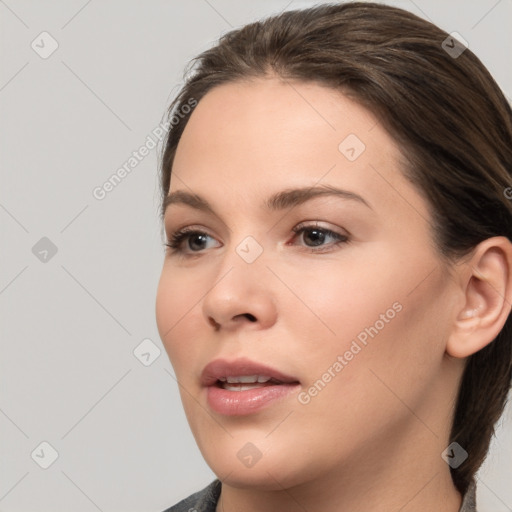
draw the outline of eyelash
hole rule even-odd
[[[326,245],[316,246],[320,248],[331,247],[329,251],[324,250],[320,250],[310,246],[304,246],[312,253],[324,253],[328,252],[333,248],[342,244],[346,244],[350,242],[349,237],[326,228],[321,227],[317,225],[299,225],[292,229],[295,235],[294,239],[301,233],[309,231],[320,231],[325,235],[337,239],[336,242]],[[184,228],[177,231],[170,236],[170,240],[166,243],[164,245],[170,249],[172,253],[175,253],[185,257],[202,254],[205,251],[193,251],[189,253],[184,250],[180,247],[185,240],[194,235],[205,235],[212,238],[208,233],[192,228]]]

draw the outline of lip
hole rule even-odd
[[[209,363],[203,370],[201,376],[201,385],[207,387],[216,384],[220,377],[235,376],[240,376],[261,375],[268,376],[284,384],[295,383],[299,382],[297,378],[285,374],[266,365],[252,361],[246,358],[240,358],[230,362],[223,359],[217,359]]]
[[[206,399],[210,408],[217,413],[227,416],[235,416],[252,414],[281,400],[301,388],[300,382],[295,378],[285,374],[268,366],[246,359],[238,359],[231,362],[220,359],[211,362],[204,368],[201,378],[201,383],[206,389]],[[239,391],[232,391],[224,389],[217,384],[220,377],[235,376],[247,376],[250,375],[265,375],[280,382],[274,384],[270,383],[260,387]]]

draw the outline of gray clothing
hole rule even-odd
[[[191,495],[177,504],[165,510],[164,512],[216,512],[216,507],[221,491],[221,483],[217,478],[204,489]],[[477,512],[476,507],[476,484],[473,480],[465,495],[459,512]]]

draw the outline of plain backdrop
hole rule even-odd
[[[93,193],[143,145],[162,120],[166,108],[181,86],[183,69],[189,60],[231,29],[283,10],[310,6],[319,2],[278,0],[244,2],[232,0],[106,0],[4,0],[0,2],[0,147],[1,155],[0,220],[1,224],[0,297],[1,320],[0,395],[0,512],[69,511],[158,512],[207,485],[215,476],[198,451],[183,413],[174,374],[158,335],[154,313],[155,296],[163,255],[163,239],[158,217],[157,149],[151,148],[116,187],[99,200]],[[512,30],[512,0],[450,1],[408,0],[389,2],[433,21],[448,32],[459,32],[490,70],[506,94],[512,96]],[[480,512],[512,511],[512,411],[508,406],[487,459],[479,474],[478,503]]]

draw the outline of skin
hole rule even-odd
[[[182,253],[167,250],[157,294],[156,315],[159,332],[176,374],[187,419],[204,458],[223,484],[217,511],[369,511],[458,511],[462,503],[441,453],[447,448],[457,388],[467,356],[494,340],[510,312],[512,251],[508,240],[498,237],[484,242],[465,260],[449,268],[433,248],[428,207],[419,193],[400,173],[400,150],[371,113],[338,92],[314,83],[287,82],[274,78],[226,84],[211,90],[197,105],[183,133],[174,162],[170,191],[194,192],[210,202],[215,214],[177,203],[168,206],[164,220],[167,237],[186,225],[207,233],[206,238],[190,237],[181,242]],[[210,409],[199,381],[202,370],[212,359],[245,357],[269,365],[297,378],[304,393],[347,351],[358,334],[374,324],[397,302],[402,308],[307,405],[299,402],[297,392],[250,416],[223,416]],[[328,185],[358,193],[371,206],[334,196],[319,196],[295,207],[272,211],[263,206],[269,196],[284,189]],[[246,263],[235,249],[248,235],[254,238],[264,251],[253,263]],[[355,134],[367,147],[354,161],[349,161],[338,146],[350,134]],[[263,454],[253,467],[245,467],[236,454],[249,441]],[[349,237],[345,244],[328,235],[315,246],[314,225]],[[291,229],[304,223],[313,229],[295,234]]]

